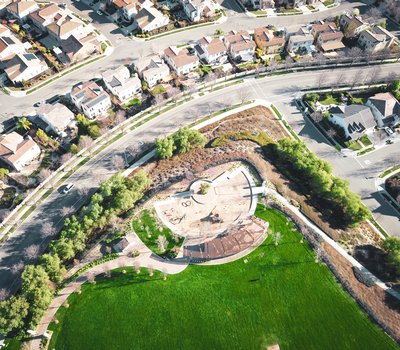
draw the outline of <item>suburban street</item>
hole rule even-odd
[[[75,184],[74,189],[66,196],[56,190],[20,225],[0,247],[0,288],[15,290],[18,286],[18,276],[12,274],[10,267],[24,260],[24,250],[34,244],[39,244],[42,251],[46,248],[48,241],[42,239],[40,233],[43,222],[49,222],[59,229],[63,221],[62,207],[78,208],[85,198],[86,194],[94,191],[100,183],[116,172],[111,160],[113,155],[122,153],[127,146],[137,147],[139,141],[152,143],[157,137],[166,135],[208,114],[240,101],[239,91],[245,86],[249,94],[249,99],[263,99],[273,103],[277,106],[293,128],[315,153],[332,164],[335,174],[348,180],[352,190],[361,195],[365,204],[371,209],[376,220],[391,234],[400,235],[398,213],[376,192],[375,177],[385,169],[400,162],[400,150],[397,144],[391,145],[359,158],[344,157],[332,147],[318,131],[306,120],[294,105],[293,100],[301,89],[314,87],[320,76],[324,77],[325,84],[333,83],[341,71],[350,82],[354,75],[367,75],[372,67],[365,67],[296,73],[269,77],[262,79],[246,78],[244,83],[240,84],[202,96],[161,115],[131,132],[95,156],[71,176],[66,182]],[[302,25],[310,21],[336,15],[356,7],[365,10],[366,5],[358,1],[345,2],[338,7],[308,15],[259,18],[250,17],[242,12],[234,0],[223,0],[221,4],[226,10],[228,17],[226,23],[187,30],[149,41],[143,41],[124,37],[117,26],[95,12],[83,3],[69,0],[58,0],[54,2],[66,2],[69,7],[94,24],[113,44],[114,50],[112,54],[61,78],[33,93],[21,98],[0,94],[0,123],[14,116],[21,116],[30,111],[36,102],[47,99],[57,94],[66,94],[73,85],[100,75],[103,71],[124,64],[131,64],[134,59],[165,48],[170,45],[180,44],[214,33],[218,27],[225,32],[233,29],[240,30],[249,30],[269,24],[295,31]],[[382,65],[381,77],[400,71],[400,64]]]
[[[0,124],[14,116],[20,116],[32,110],[33,104],[39,101],[48,99],[56,94],[63,94],[70,91],[71,87],[79,82],[88,80],[98,76],[105,71],[123,64],[131,64],[136,58],[147,55],[154,51],[158,52],[171,45],[176,45],[200,38],[205,35],[212,35],[219,28],[226,32],[234,29],[239,30],[253,30],[254,28],[270,24],[280,27],[285,27],[290,31],[295,31],[302,25],[310,21],[340,14],[344,11],[356,8],[365,11],[366,5],[359,1],[344,2],[339,6],[325,11],[307,15],[258,18],[250,17],[243,13],[228,9],[228,18],[225,23],[218,25],[212,25],[179,32],[149,41],[142,41],[125,37],[119,28],[104,17],[99,15],[83,3],[69,0],[56,0],[53,2],[65,3],[73,10],[78,13],[84,18],[91,20],[93,25],[97,28],[112,42],[114,49],[112,54],[91,64],[58,79],[35,92],[24,97],[14,97],[0,93]],[[223,0],[222,7],[238,9],[235,0]]]
[[[363,201],[370,207],[376,219],[389,233],[399,235],[398,214],[375,191],[374,177],[386,168],[398,163],[400,158],[400,150],[397,143],[359,158],[343,158],[319,133],[293,106],[293,99],[301,89],[313,87],[321,74],[327,82],[332,81],[342,71],[346,72],[346,76],[350,79],[357,74],[366,74],[374,68],[365,67],[361,68],[348,68],[340,70],[331,70],[295,73],[288,75],[280,75],[259,79],[249,78],[243,83],[196,98],[144,124],[123,137],[95,156],[71,176],[67,181],[75,184],[74,188],[67,196],[56,190],[40,205],[31,214],[0,248],[0,288],[14,289],[18,286],[17,277],[11,273],[10,267],[24,259],[24,249],[33,244],[39,244],[43,251],[48,243],[41,238],[40,231],[44,222],[49,222],[60,228],[63,221],[62,207],[78,207],[88,190],[93,191],[97,188],[98,184],[108,178],[117,171],[112,164],[112,155],[121,154],[127,146],[137,147],[139,142],[153,142],[157,137],[172,133],[178,128],[188,124],[212,112],[241,101],[239,92],[244,86],[249,93],[249,99],[264,99],[273,103],[277,106],[293,128],[314,152],[331,163],[335,174],[348,180],[352,189],[363,197]],[[382,76],[400,69],[400,64],[382,65]]]

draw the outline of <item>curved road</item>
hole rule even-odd
[[[116,25],[107,20],[104,16],[100,16],[81,1],[77,2],[69,0],[52,0],[58,3],[65,3],[82,17],[91,20],[93,25],[101,31],[112,43],[114,47],[114,51],[111,55],[73,72],[61,78],[37,91],[22,98],[16,98],[0,93],[0,124],[14,116],[20,116],[31,110],[34,103],[47,99],[57,94],[63,94],[69,91],[74,84],[91,79],[106,70],[124,64],[130,64],[138,57],[147,55],[152,52],[161,50],[169,46],[187,42],[191,40],[198,39],[205,35],[212,35],[218,27],[226,32],[234,29],[238,30],[242,29],[251,30],[257,27],[272,24],[278,27],[285,27],[290,31],[297,30],[301,25],[317,19],[321,19],[339,14],[346,10],[350,10],[356,7],[362,11],[366,10],[366,5],[359,1],[344,2],[337,7],[328,10],[307,15],[260,18],[252,18],[241,12],[236,12],[238,8],[234,0],[222,0],[221,5],[227,9],[228,18],[226,22],[220,25],[214,25],[187,30],[149,41],[138,41],[124,37]]]
[[[188,124],[203,116],[232,104],[240,102],[240,92],[244,85],[249,94],[249,99],[264,99],[272,102],[281,110],[292,127],[316,154],[332,163],[335,174],[350,181],[351,188],[362,196],[364,201],[373,211],[375,218],[391,233],[397,235],[398,221],[396,212],[374,192],[375,190],[373,177],[380,173],[383,169],[400,161],[400,150],[397,144],[391,145],[357,160],[353,158],[344,158],[330,146],[322,136],[292,107],[293,99],[300,89],[313,87],[320,76],[324,76],[326,82],[333,81],[343,71],[349,79],[358,74],[366,74],[373,69],[371,67],[293,73],[289,75],[280,75],[259,79],[248,78],[243,83],[196,98],[146,123],[123,137],[98,154],[74,173],[68,181],[76,183],[74,188],[67,196],[55,191],[46,199],[45,203],[39,205],[26,220],[9,238],[0,248],[0,288],[15,290],[18,286],[18,278],[9,271],[12,265],[24,260],[24,249],[33,244],[39,244],[43,251],[48,244],[40,236],[41,225],[47,221],[60,228],[63,218],[61,209],[78,203],[84,199],[79,190],[86,189],[93,191],[97,188],[94,179],[103,181],[117,171],[111,161],[113,155],[121,153],[128,146],[137,146],[138,141],[154,142],[155,138],[174,132],[178,128]],[[389,74],[395,70],[400,70],[400,64],[382,65],[382,74]]]

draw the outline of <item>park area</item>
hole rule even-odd
[[[374,350],[397,349],[397,345],[375,324],[367,316],[342,288],[325,265],[316,261],[315,254],[285,215],[274,209],[266,209],[259,205],[255,215],[269,222],[269,236],[261,246],[245,258],[227,264],[214,266],[191,265],[181,273],[164,277],[159,271],[151,275],[143,269],[139,275],[130,268],[114,270],[111,277],[97,277],[97,284],[84,284],[81,294],[74,294],[68,299],[69,307],[60,309],[56,315],[57,321],[50,326],[54,333],[48,349],[67,350],[118,349],[264,349],[273,344],[279,344],[282,349],[365,349]],[[278,231],[280,239],[276,239]]]

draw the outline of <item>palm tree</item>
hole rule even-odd
[[[21,117],[23,118],[19,118],[17,124],[19,129],[29,130],[32,124],[26,117]]]

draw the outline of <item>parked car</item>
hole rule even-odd
[[[386,140],[386,144],[393,144],[394,143],[393,140],[389,139],[390,140]]]
[[[384,129],[386,133],[390,136],[394,134],[394,131],[388,127],[385,127]]]

